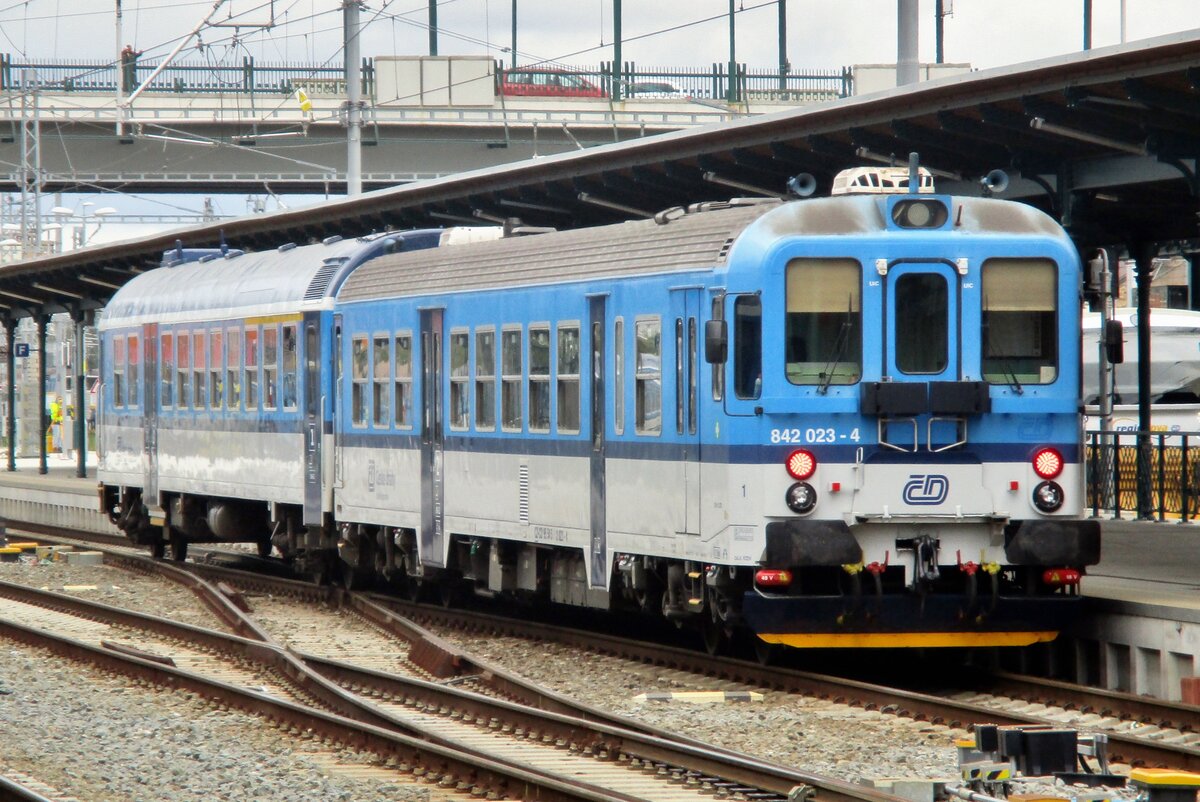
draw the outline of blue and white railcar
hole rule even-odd
[[[332,238],[320,244],[253,253],[237,251],[166,251],[163,266],[136,277],[115,293],[99,323],[104,380],[99,422],[102,507],[131,539],[161,555],[169,543],[174,556],[182,560],[189,542],[228,540],[257,542],[268,552],[271,534],[302,533],[308,525],[320,531],[332,503],[331,455],[324,452],[331,421],[330,319],[334,292],[356,267],[381,255],[401,250],[437,246],[442,231],[423,231],[354,240]]]
[[[383,257],[354,272],[339,290],[334,326],[339,359],[335,507],[342,558],[350,567],[485,593],[510,593],[593,607],[631,606],[702,625],[711,646],[745,623],[766,643],[799,646],[1021,645],[1052,638],[1075,609],[1077,574],[1099,559],[1099,526],[1084,519],[1079,404],[1080,263],[1064,231],[1036,209],[1007,201],[906,192],[893,174],[867,171],[850,182],[869,192],[796,202],[735,202],[668,211],[653,220]]]

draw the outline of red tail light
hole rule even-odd
[[[816,457],[809,451],[802,449],[797,449],[788,456],[786,463],[786,469],[792,478],[802,481],[811,477],[815,472],[817,465]]]
[[[790,585],[792,581],[792,576],[790,571],[783,569],[763,569],[756,572],[755,577],[755,584],[766,587],[778,587]]]
[[[1056,477],[1062,472],[1064,465],[1064,460],[1060,452],[1053,448],[1043,448],[1034,455],[1032,463],[1036,474],[1043,479],[1052,479]]]

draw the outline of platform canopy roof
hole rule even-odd
[[[980,193],[980,179],[996,168],[1006,171],[1012,180],[1005,194],[1043,208],[1066,225],[1081,248],[1181,243],[1188,250],[1198,233],[1197,158],[1200,154],[1200,29],[1119,46],[969,74],[787,111],[444,177],[329,201],[315,206],[247,217],[10,264],[0,267],[0,315],[10,318],[100,307],[128,277],[152,267],[178,240],[187,248],[227,246],[249,250],[394,229],[502,222],[515,217],[527,225],[573,228],[650,215],[665,208],[728,197],[786,193],[787,178],[809,172],[823,194],[839,169],[893,159],[902,164],[914,150],[937,177],[940,191]]]

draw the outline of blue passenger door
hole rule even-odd
[[[308,526],[319,526],[322,522],[323,498],[321,457],[322,453],[324,398],[321,388],[321,369],[320,330],[318,313],[307,313],[304,320],[304,334],[303,427],[305,462],[304,467],[304,496],[303,525]]]
[[[959,381],[961,372],[960,345],[959,276],[955,269],[945,263],[897,263],[887,273],[887,299],[888,335],[885,352],[885,374],[891,381],[906,382]]]
[[[444,496],[442,351],[443,309],[421,310],[420,328],[422,393],[422,414],[421,451],[422,492],[420,549],[420,559],[423,564],[444,568]]]
[[[675,402],[674,431],[680,443],[679,456],[681,463],[683,509],[680,523],[682,532],[693,535],[700,535],[700,480],[701,460],[699,440],[698,368],[699,348],[698,341],[701,289],[697,286],[671,288],[672,314],[669,330],[673,338],[674,368],[673,382]],[[664,427],[671,426],[670,418],[665,418]],[[671,381],[670,377],[663,376],[666,381]]]
[[[606,436],[606,400],[604,344],[606,298],[602,296],[589,298],[589,312],[591,353],[590,366],[591,370],[590,389],[591,402],[590,499],[591,544],[590,549],[590,586],[594,588],[606,588],[609,571],[606,541],[606,484],[605,480]]]

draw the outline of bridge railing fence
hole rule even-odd
[[[620,65],[605,61],[594,67],[555,67],[587,79],[603,89],[609,97],[634,98],[686,97],[717,102],[812,102],[850,96],[853,92],[852,72],[847,68],[831,71],[751,68],[739,63],[731,77],[728,64],[716,63],[706,67],[646,67],[628,61]],[[155,76],[145,91],[152,93],[252,94],[289,95],[301,88],[312,97],[345,95],[344,67],[339,63],[305,63],[259,62],[250,56],[236,62],[175,61]],[[15,59],[12,54],[0,54],[0,91],[20,91],[26,78],[40,91],[115,93],[124,68],[120,63],[109,61],[58,59],[52,61]],[[374,59],[362,59],[362,90],[365,97],[373,97],[375,81]],[[135,71],[136,85],[147,78],[159,64],[139,58]]]
[[[1093,516],[1152,518],[1159,521],[1175,520],[1186,523],[1200,518],[1200,432],[1153,431],[1146,434],[1127,430],[1086,432],[1085,457],[1087,504]],[[1144,497],[1139,505],[1138,463],[1139,451],[1143,451],[1148,479],[1142,491]]]
[[[596,72],[582,71],[582,75],[602,87],[607,95],[620,98],[678,96],[726,102],[785,102],[830,100],[849,96],[853,91],[852,71],[847,68],[834,71],[752,68],[743,63],[736,65],[736,73],[731,81],[728,63],[714,63],[707,67],[644,67],[628,61],[618,65],[611,62],[602,62]]]
[[[243,57],[242,61],[230,63],[173,62],[155,77],[145,91],[153,93],[252,94],[289,95],[301,88],[313,96],[345,93],[344,67],[340,64],[296,63],[258,63],[253,57]],[[27,74],[32,85],[41,91],[62,92],[97,92],[114,93],[123,68],[119,63],[82,60],[18,61],[9,54],[0,54],[0,91],[21,90]],[[363,91],[368,97],[373,89],[374,72],[372,59],[363,59]],[[138,59],[135,76],[138,83],[146,79],[159,64]]]

